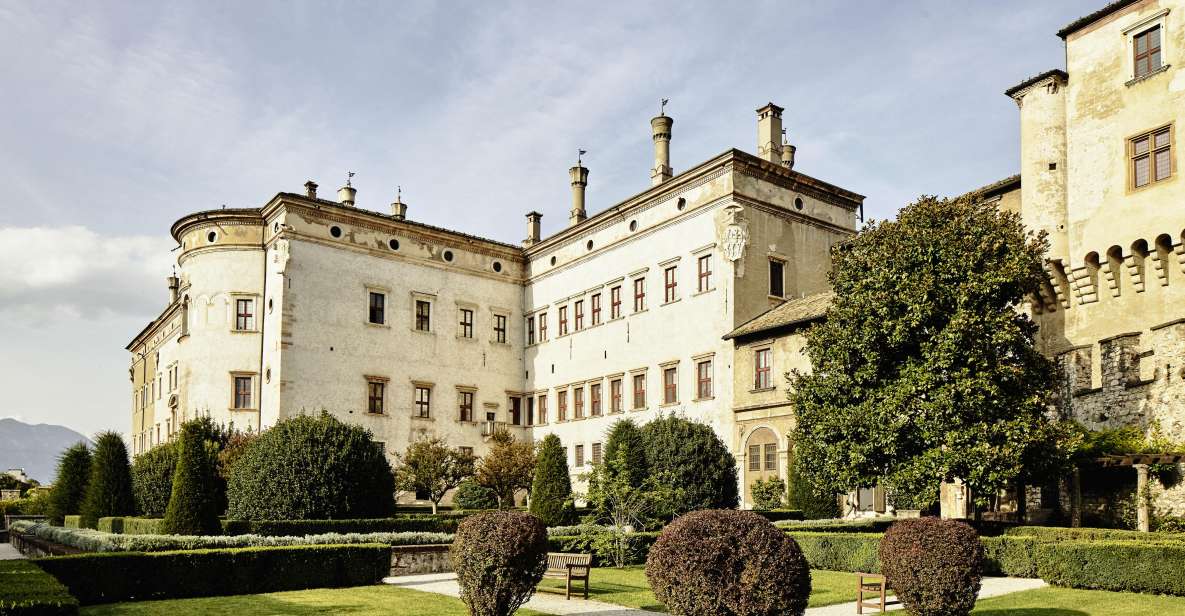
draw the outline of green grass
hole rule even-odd
[[[589,586],[589,597],[594,600],[653,611],[666,611],[649,589],[643,566],[632,566],[619,569],[610,567],[593,568]],[[817,570],[812,570],[812,592],[809,602],[810,608],[855,600],[856,575],[851,573]],[[564,581],[548,579],[539,586],[542,592],[563,592]],[[573,595],[582,597],[583,583],[577,583]]]
[[[1171,614],[1185,614],[1185,597],[1046,587],[978,601],[974,614],[980,616],[1163,616]]]

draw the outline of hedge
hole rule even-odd
[[[1178,542],[1144,543],[1131,541],[1064,541],[1043,543],[1039,546],[1038,571],[1040,577],[1052,585],[1079,588],[1129,592],[1185,595],[1185,578],[1179,573],[1185,570],[1185,544]]]
[[[755,513],[764,517],[771,522],[788,521],[801,521],[805,519],[803,510],[795,509],[775,509],[771,510],[753,510]]]
[[[1000,575],[1012,577],[1034,578],[1039,577],[1038,568],[1038,550],[1043,543],[1034,537],[1012,536],[1002,536],[998,537],[981,537],[980,541],[984,546],[984,575]]]
[[[387,533],[410,532],[433,533],[455,533],[458,524],[470,513],[432,516],[411,515],[371,519],[349,520],[281,520],[258,521],[242,520],[223,520],[221,524],[225,535],[299,536],[335,533],[369,533],[382,532]],[[99,519],[98,530],[108,533],[134,535],[162,535],[161,518],[121,517],[108,517]]]
[[[262,593],[313,588],[347,587],[374,584],[390,573],[391,558],[389,546],[374,544],[200,550],[148,553],[139,552],[87,554],[36,559],[32,561],[59,579],[83,605],[126,601]]]
[[[64,520],[63,526],[66,528],[78,529],[82,528],[81,515],[65,515]]]
[[[789,532],[827,532],[850,533],[882,533],[898,519],[891,517],[876,517],[874,518],[844,519],[833,519],[798,521],[790,520],[779,521],[776,525]]]
[[[125,517],[103,517],[98,519],[96,529],[101,532],[117,534],[123,534],[125,531]]]
[[[0,614],[18,616],[62,616],[78,614],[79,603],[58,580],[28,560],[0,560]]]
[[[1185,533],[1163,532],[1148,533],[1130,530],[1094,528],[1075,528],[1032,526],[1017,526],[1007,530],[1004,535],[1015,537],[1031,537],[1046,541],[1062,541],[1066,540],[1085,541],[1118,541],[1129,540],[1144,541],[1185,542]]]
[[[810,532],[795,532],[787,532],[798,543],[811,568],[837,571],[874,573],[880,570],[878,548],[882,534],[876,533]]]

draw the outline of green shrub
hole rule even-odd
[[[1041,545],[1040,541],[1034,537],[1012,536],[1002,536],[998,537],[981,537],[980,539],[984,546],[984,573],[988,575],[1000,575],[1014,577],[1034,578],[1039,577],[1038,568],[1038,551]]]
[[[799,521],[804,519],[804,514],[801,510],[783,509],[773,509],[769,510],[756,510],[754,512],[772,522],[787,521]]]
[[[760,511],[778,509],[783,506],[786,492],[786,483],[779,478],[757,479],[751,487],[754,509]]]
[[[531,491],[529,511],[536,516],[547,526],[570,524],[574,518],[574,503],[568,465],[565,453],[558,436],[554,434],[547,434],[538,447]]]
[[[138,512],[142,515],[156,517],[163,517],[172,492],[172,484],[176,463],[176,445],[171,441],[154,447],[136,457],[132,466],[133,489]]]
[[[92,456],[90,449],[84,441],[66,448],[58,459],[56,480],[50,495],[48,515],[53,523],[62,524],[66,515],[78,514],[81,510],[85,495],[87,485],[90,479]]]
[[[1185,571],[1185,544],[1177,542],[1091,541],[1062,541],[1040,543],[1037,569],[1041,578],[1053,585],[1075,588],[1130,592],[1185,595],[1185,577],[1181,576],[1181,571]]]
[[[27,560],[0,560],[0,614],[16,616],[66,616],[78,614],[78,602],[58,580]]]
[[[497,505],[497,499],[493,490],[479,484],[472,479],[461,483],[455,491],[453,497],[453,505],[459,509],[472,510],[480,510],[495,509]]]
[[[123,534],[134,535],[157,535],[162,534],[161,529],[162,518],[125,517],[123,520]]]
[[[447,516],[408,516],[391,518],[328,520],[263,520],[255,521],[241,520],[225,521],[223,525],[227,534],[251,534],[265,536],[297,536],[330,533],[410,532],[455,533],[465,515],[449,515]]]
[[[796,456],[792,452],[788,459],[787,504],[787,508],[803,510],[805,519],[809,520],[837,518],[841,514],[836,495],[818,489],[810,483],[804,475],[797,470]]]
[[[394,479],[387,458],[374,443],[370,432],[362,427],[343,423],[323,412],[319,417],[302,416],[281,421],[248,444],[233,466],[228,488],[229,518],[247,520],[367,518],[389,516],[394,512]]]
[[[90,475],[80,513],[82,517],[81,524],[88,528],[95,528],[100,517],[133,515],[135,511],[131,474],[127,449],[120,434],[108,431],[98,434],[90,471]]]
[[[621,470],[628,475],[629,484],[634,487],[641,487],[645,481],[651,475],[647,460],[645,436],[638,424],[631,419],[619,419],[613,423],[606,436],[604,452],[604,459],[618,459],[622,461]]]
[[[805,611],[811,586],[808,564],[796,542],[765,519],[749,511],[721,510],[695,511],[679,518],[666,526],[650,551],[646,567],[647,578],[655,595],[672,613],[687,616],[753,616],[782,615],[801,616]]]
[[[909,613],[918,616],[962,616],[970,613],[974,606],[982,581],[984,547],[975,531],[968,525],[959,521],[934,518],[903,519],[892,525],[881,539],[879,551],[882,572],[888,584]]]
[[[702,509],[732,509],[738,506],[738,479],[735,459],[727,446],[709,425],[692,422],[684,418],[670,415],[657,418],[643,426],[642,431],[645,442],[647,464],[652,475],[664,477],[670,485],[677,486],[681,492],[678,502],[673,503],[675,514]]]
[[[205,439],[205,423],[196,421],[183,424],[177,444],[177,458],[170,499],[160,527],[164,533],[187,535],[215,535],[221,533],[221,526],[219,521],[221,493],[220,479],[217,474],[217,443]]]
[[[146,553],[136,552],[87,554],[36,559],[32,561],[61,581],[83,605],[111,602],[261,593],[312,588],[345,587],[375,584],[390,572],[390,548],[384,545],[361,544],[200,550]]]
[[[121,516],[122,517],[107,517],[99,518],[95,527],[98,531],[115,534],[124,534],[124,522],[125,518]]]
[[[82,528],[82,524],[81,515],[68,515],[64,516],[63,525],[66,528],[78,529]]]
[[[855,533],[865,532],[870,533],[884,533],[897,519],[892,517],[879,517],[875,518],[843,519],[812,520],[800,521],[789,520],[780,522],[776,525],[788,531],[797,532],[832,532]]]
[[[1030,537],[1044,541],[1062,541],[1066,540],[1085,541],[1119,541],[1130,540],[1146,542],[1151,541],[1185,541],[1185,536],[1173,532],[1150,533],[1126,530],[1095,528],[1075,528],[1028,526],[1016,526],[1004,531],[1005,535],[1015,537]]]
[[[812,568],[838,571],[874,573],[880,571],[878,551],[882,535],[871,533],[814,532],[795,532],[786,533],[795,539]]]
[[[466,519],[460,526],[450,553],[457,576],[462,601],[467,605],[471,616],[510,616],[532,596],[546,569],[548,544],[545,527],[536,516],[519,512],[497,511],[478,514]]]
[[[603,527],[591,526],[588,531],[577,534],[556,535],[548,534],[549,551],[553,552],[594,554],[593,562],[595,566],[608,566],[614,563],[617,555],[616,546],[599,540],[601,534],[609,531]],[[660,532],[634,532],[625,534],[624,538],[625,550],[624,565],[644,564],[651,548],[659,536]]]

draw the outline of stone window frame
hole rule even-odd
[[[463,423],[476,424],[475,413],[478,389],[476,387],[456,385],[457,395],[457,421]],[[464,415],[465,405],[464,406],[465,395],[469,395],[469,418],[465,419]]]
[[[413,401],[411,419],[426,420],[433,420],[432,406],[433,392],[435,384],[427,381],[411,380],[413,393],[412,400]],[[427,393],[426,400],[420,401],[420,392],[425,389]]]
[[[765,342],[750,347],[753,359],[753,376],[751,393],[774,390],[777,386],[774,384],[772,342]],[[767,365],[763,369],[759,364],[758,360],[761,353],[766,353],[768,360]],[[761,381],[762,373],[764,373],[766,381],[763,388]]]
[[[659,371],[662,388],[662,395],[660,407],[668,407],[680,404],[679,379],[679,368],[680,360],[672,360],[659,364]],[[667,374],[672,371],[674,376],[672,384],[668,385],[667,378]],[[673,399],[668,395],[669,391],[673,391]]]
[[[1171,66],[1166,60],[1170,57],[1171,39],[1166,21],[1170,9],[1166,8],[1139,20],[1123,28],[1121,33],[1124,38],[1124,68],[1127,79],[1125,85],[1129,87],[1162,73],[1166,73]],[[1137,37],[1149,31],[1160,27],[1160,43],[1161,65],[1142,75],[1136,75],[1136,57],[1135,46]]]
[[[435,320],[435,305],[438,297],[434,294],[416,291],[411,291],[411,318],[410,329],[417,333],[433,335],[436,333]],[[419,327],[420,321],[419,307],[421,302],[426,303],[428,308],[426,318],[426,328]]]
[[[229,410],[234,412],[251,411],[258,411],[258,373],[250,371],[230,371],[229,376],[231,396]],[[245,406],[239,406],[238,389],[239,380],[245,378],[250,380],[249,404]]]
[[[635,411],[642,411],[648,408],[647,404],[648,386],[648,368],[644,367],[630,370],[631,398],[631,403],[630,410]],[[642,388],[639,390],[637,386],[640,381]],[[639,406],[639,392],[641,404]]]
[[[258,295],[249,293],[236,293],[229,293],[230,300],[229,307],[231,312],[230,327],[231,333],[258,333],[260,323],[258,307],[259,307]],[[240,301],[246,301],[250,307],[249,322],[249,326],[241,328],[238,326],[239,316],[238,305]]]
[[[768,266],[767,270],[768,274],[767,284],[768,297],[772,299],[782,300],[786,300],[786,265],[788,261],[786,258],[780,255],[770,254],[768,257]],[[775,263],[779,269],[779,278],[780,294],[774,294],[774,271]]]
[[[1145,190],[1173,180],[1177,173],[1177,166],[1175,158],[1176,141],[1175,136],[1175,121],[1130,136],[1125,139],[1125,163],[1127,170],[1127,189],[1128,193]],[[1144,184],[1137,187],[1135,166],[1136,160],[1141,157],[1146,157],[1149,162],[1149,180]],[[1160,179],[1155,179],[1156,163],[1156,154],[1160,151],[1167,151],[1169,160],[1169,171],[1168,176]],[[1149,141],[1149,148],[1146,153],[1138,154],[1134,151],[1136,142],[1146,137]],[[1167,132],[1168,145],[1163,146],[1156,146],[1156,135]]]
[[[500,308],[490,308],[491,316],[491,344],[502,345],[510,345],[510,330],[511,310]]]
[[[364,321],[366,325],[371,327],[386,328],[390,328],[391,298],[391,294],[390,289],[379,285],[369,284],[364,284],[364,298],[366,309],[366,316]],[[381,317],[382,321],[377,323],[372,320],[371,294],[380,294],[383,298],[382,314]]]
[[[390,379],[388,377],[373,375],[363,375],[367,384],[366,395],[367,403],[365,409],[365,413],[369,415],[386,415],[387,408],[386,399],[386,395]],[[379,410],[374,412],[374,392],[372,388],[376,385],[380,386],[379,399]]]
[[[542,426],[548,424],[548,420],[549,394],[548,390],[541,390],[534,393],[536,400],[536,417],[535,426]]]
[[[693,401],[703,401],[715,399],[715,377],[714,352],[710,352],[697,355],[692,358],[692,362],[695,368],[695,388]],[[702,377],[701,368],[704,364],[707,364],[707,395],[704,395],[703,386],[705,381]]]
[[[616,373],[606,377],[609,382],[608,398],[609,398],[608,414],[619,414],[624,413],[625,409],[624,388],[625,382],[625,373]]]

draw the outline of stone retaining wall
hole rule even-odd
[[[453,570],[449,555],[449,544],[437,544],[435,545],[392,546],[391,569],[390,576],[448,572]]]

